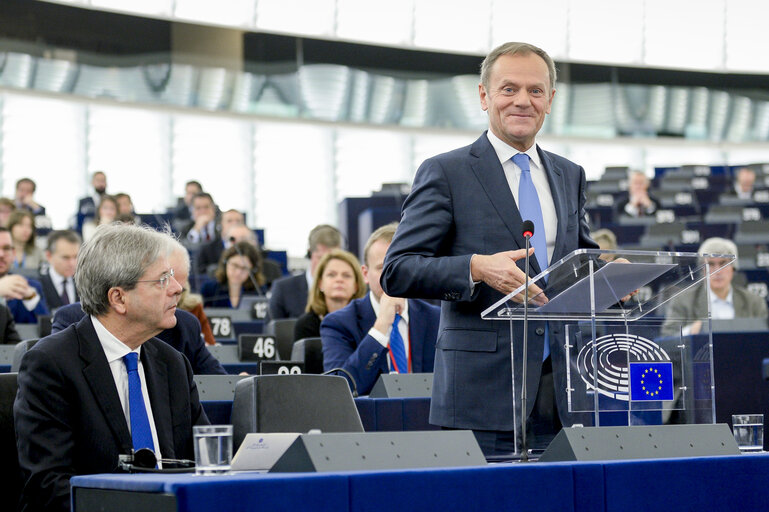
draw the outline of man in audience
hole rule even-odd
[[[297,318],[303,314],[308,300],[308,291],[312,286],[314,272],[321,257],[332,249],[342,248],[342,236],[338,229],[332,226],[323,224],[315,227],[310,233],[308,243],[308,255],[310,262],[308,269],[304,274],[289,276],[276,280],[272,285],[272,292],[269,303],[270,315],[271,319]]]
[[[49,233],[47,243],[46,258],[49,264],[47,270],[41,274],[41,283],[46,304],[53,310],[79,300],[74,280],[77,258],[81,243],[81,239],[76,232],[68,230],[60,230]]]
[[[630,172],[628,179],[628,197],[617,205],[617,213],[627,215],[633,217],[640,217],[653,215],[659,207],[658,201],[651,196],[648,191],[650,185],[650,181],[646,174],[641,171],[636,170]]]
[[[26,209],[36,215],[45,215],[45,208],[34,200],[34,194],[36,190],[36,184],[31,178],[21,178],[16,182],[15,195],[15,208]]]
[[[156,337],[185,355],[191,366],[194,374],[198,375],[213,374],[227,374],[226,371],[206,347],[201,334],[201,326],[199,321],[193,314],[178,308],[175,312],[176,320],[176,325],[159,333]],[[78,323],[85,315],[80,303],[74,303],[57,310],[54,316],[52,326],[52,334],[66,329],[69,325]],[[183,287],[187,280],[189,271],[189,254],[185,249],[173,251],[169,258],[170,263],[175,272],[174,277]]]
[[[216,223],[217,213],[217,209],[212,197],[210,194],[203,192],[194,197],[192,202],[193,208],[192,219],[182,233],[182,237],[189,243],[195,245],[203,244],[215,240],[219,236]]]
[[[514,416],[511,363],[515,366],[515,390],[520,391],[524,363],[527,369],[525,416],[531,426],[530,447],[543,446],[565,424],[576,422],[569,411],[557,407],[556,392],[565,389],[564,333],[562,323],[528,321],[528,358],[524,361],[518,343],[511,355],[511,336],[518,341],[523,338],[523,322],[497,322],[481,319],[482,311],[525,283],[523,220],[535,223],[530,263],[532,277],[576,249],[598,247],[590,238],[585,211],[586,178],[584,168],[538,146],[536,137],[551,107],[555,92],[556,71],[552,59],[541,49],[525,43],[506,43],[492,50],[481,65],[480,107],[488,112],[489,130],[468,146],[426,160],[418,169],[412,189],[404,204],[400,223],[387,253],[381,282],[384,292],[392,296],[442,300],[430,418],[430,423],[448,428],[472,429],[485,454],[510,454],[515,448],[516,427],[520,426],[521,410]],[[539,286],[530,286],[535,305],[545,304]],[[521,293],[512,300],[524,301]]]
[[[107,179],[106,174],[102,171],[97,171],[92,174],[92,179],[91,184],[93,188],[94,192],[92,195],[86,196],[80,199],[78,209],[79,214],[86,217],[94,215],[101,201],[101,197],[106,193],[107,183]]]
[[[736,245],[730,240],[715,237],[705,240],[698,251],[700,255],[710,254],[717,255],[735,255],[734,264],[727,265],[729,260],[725,258],[709,258],[710,272],[720,269],[710,276],[710,289],[708,293],[704,285],[698,285],[674,299],[669,308],[661,331],[666,335],[682,335],[697,334],[706,328],[701,319],[707,318],[707,302],[710,301],[710,313],[713,320],[741,318],[767,318],[767,305],[764,299],[744,288],[732,284],[734,275],[738,267],[738,251]]]
[[[12,314],[6,305],[0,304],[0,343],[5,344],[15,344],[22,341],[20,336],[16,329]]]
[[[36,323],[38,315],[46,315],[49,311],[43,296],[42,284],[33,279],[28,279],[23,276],[9,273],[15,257],[15,252],[12,242],[10,233],[7,228],[0,227],[0,297],[5,300],[6,304],[11,311],[16,323]]]
[[[130,219],[130,222],[138,223],[142,222],[140,218],[135,212],[134,206],[130,195],[126,193],[118,193],[113,196],[117,202],[118,210],[116,218]]]
[[[112,472],[118,467],[119,455],[146,448],[155,452],[157,458],[194,459],[192,425],[209,423],[200,403],[191,368],[183,355],[153,337],[176,324],[175,309],[183,287],[175,280],[170,254],[182,248],[169,236],[152,230],[130,225],[110,225],[99,228],[91,241],[83,246],[78,257],[76,281],[87,317],[64,330],[41,340],[24,355],[18,375],[18,392],[14,406],[14,413],[19,461],[25,480],[20,502],[20,510],[68,511],[70,507],[70,478],[75,475]]]
[[[324,370],[328,371],[334,368],[342,368],[350,372],[356,383],[359,394],[368,394],[381,373],[433,372],[433,367],[440,312],[439,308],[421,300],[390,297],[384,293],[379,282],[386,252],[396,231],[397,223],[391,223],[374,231],[367,241],[364,251],[364,263],[361,267],[364,277],[370,288],[369,294],[363,298],[354,300],[344,308],[326,316],[321,325]]]
[[[756,178],[756,174],[754,170],[748,167],[743,167],[737,170],[734,186],[734,193],[739,199],[748,200],[752,200]]]
[[[189,221],[192,217],[192,209],[193,211],[192,203],[195,196],[203,192],[202,186],[198,181],[190,180],[185,185],[185,195],[178,199],[174,212],[174,221]]]

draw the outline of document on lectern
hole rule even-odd
[[[677,266],[676,264],[647,263],[636,263],[630,264],[615,262],[610,262],[594,271],[595,311],[600,312],[617,303],[623,298]],[[590,279],[587,275],[563,291],[547,303],[536,310],[538,314],[563,313],[584,313],[589,314],[591,310],[591,302],[584,299],[590,296]]]

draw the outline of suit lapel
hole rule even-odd
[[[157,348],[154,344],[154,338],[142,345],[141,358],[145,374],[150,402],[161,453],[166,458],[176,458],[173,439],[170,396],[168,387],[167,366],[164,360],[160,358]]]
[[[97,404],[105,418],[123,453],[130,453],[132,449],[132,442],[127,423],[115,385],[113,376],[105,355],[92,324],[90,317],[86,316],[76,325],[76,331],[78,338],[80,358],[84,361],[83,374],[95,398]]]
[[[519,210],[515,202],[503,170],[496,153],[484,132],[478,140],[471,146],[470,153],[472,160],[470,165],[472,170],[499,216],[513,237],[519,247],[525,247],[525,242],[520,229],[522,222]]]
[[[561,169],[554,164],[547,153],[537,146],[537,149],[547,177],[556,212],[557,229],[554,249],[552,258],[550,263],[557,261],[562,257],[561,252],[563,245],[567,221],[569,214],[566,207],[564,192],[566,190]]]

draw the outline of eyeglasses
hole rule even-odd
[[[140,280],[136,282],[139,283],[145,282],[148,283],[157,283],[162,289],[166,289],[169,285],[170,281],[174,276],[175,274],[173,269],[170,269],[169,271],[161,275],[160,279],[148,280]]]
[[[10,252],[14,251],[14,247],[10,245],[3,245],[5,246],[0,246],[0,252]]]
[[[244,272],[251,272],[252,268],[253,267],[250,267],[239,264],[233,260],[227,261],[227,265],[237,271]]]

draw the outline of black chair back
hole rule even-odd
[[[15,510],[20,496],[23,480],[18,461],[13,413],[13,406],[18,387],[16,373],[0,374],[0,460],[3,466],[2,477],[0,481],[0,495],[10,510]]]

